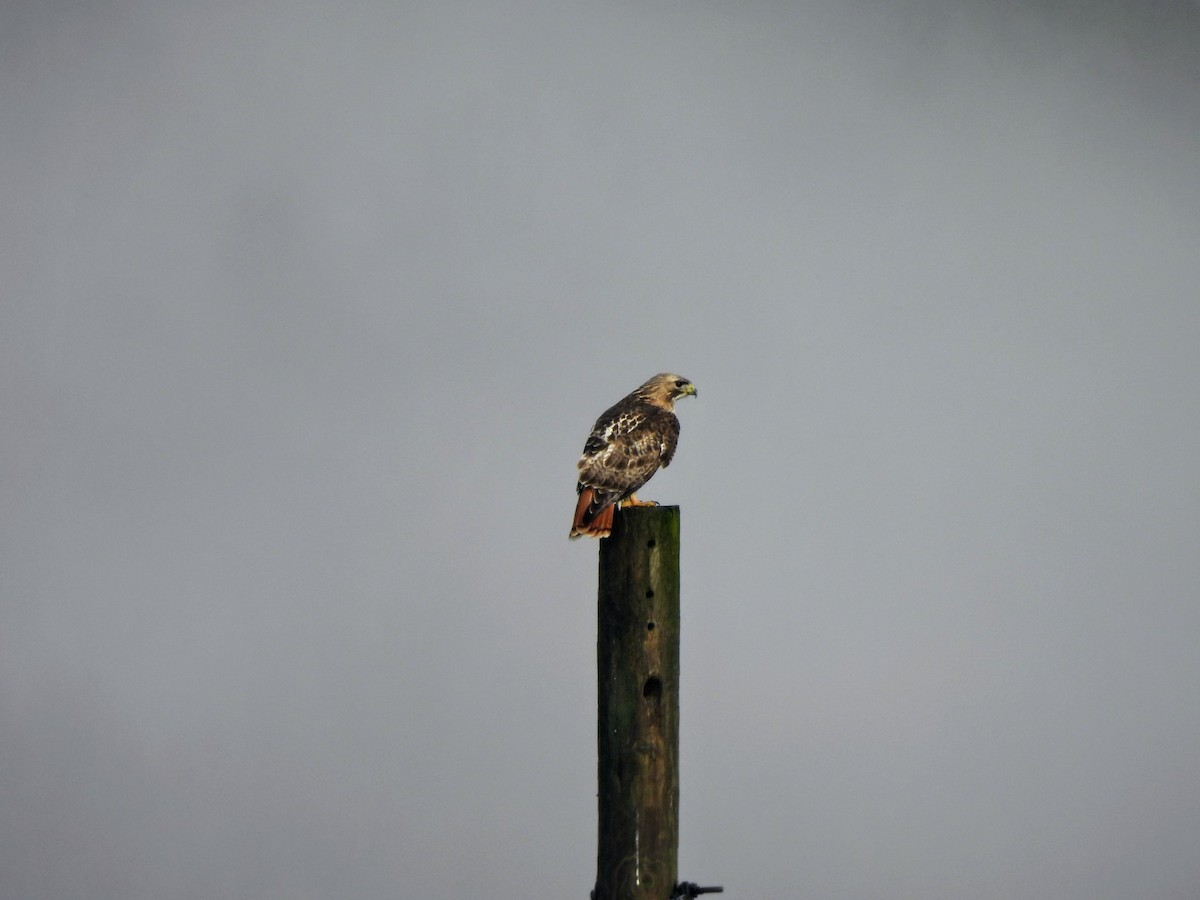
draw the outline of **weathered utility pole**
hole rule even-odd
[[[679,547],[680,513],[678,506],[624,508],[617,513],[611,537],[600,540],[598,607],[598,754],[599,848],[594,900],[665,900],[675,893],[677,877],[679,777],[678,773],[680,605]]]

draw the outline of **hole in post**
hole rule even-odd
[[[649,599],[654,597],[654,592],[653,588],[648,588],[645,593],[645,597]]]
[[[657,545],[654,539],[649,539],[646,546],[649,548],[653,548]]]
[[[648,620],[646,624],[647,631],[652,631],[656,628],[656,623],[652,620]]]
[[[662,691],[662,681],[656,676],[650,676],[643,685],[643,694],[644,698],[656,700],[661,697]]]

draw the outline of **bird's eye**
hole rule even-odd
[[[686,381],[682,380],[677,380],[675,383],[675,387],[680,388],[684,387],[686,383]]]

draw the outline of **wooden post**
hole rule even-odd
[[[679,777],[678,772],[679,714],[679,548],[680,514],[678,506],[625,508],[616,514],[612,536],[600,541],[598,607],[598,773],[599,847],[594,900],[668,900],[677,882]]]

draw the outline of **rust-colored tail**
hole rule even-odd
[[[573,540],[583,536],[602,538],[610,535],[613,525],[614,514],[616,506],[612,503],[606,505],[596,512],[589,518],[588,513],[595,499],[595,491],[590,488],[584,488],[579,495],[569,538]]]

